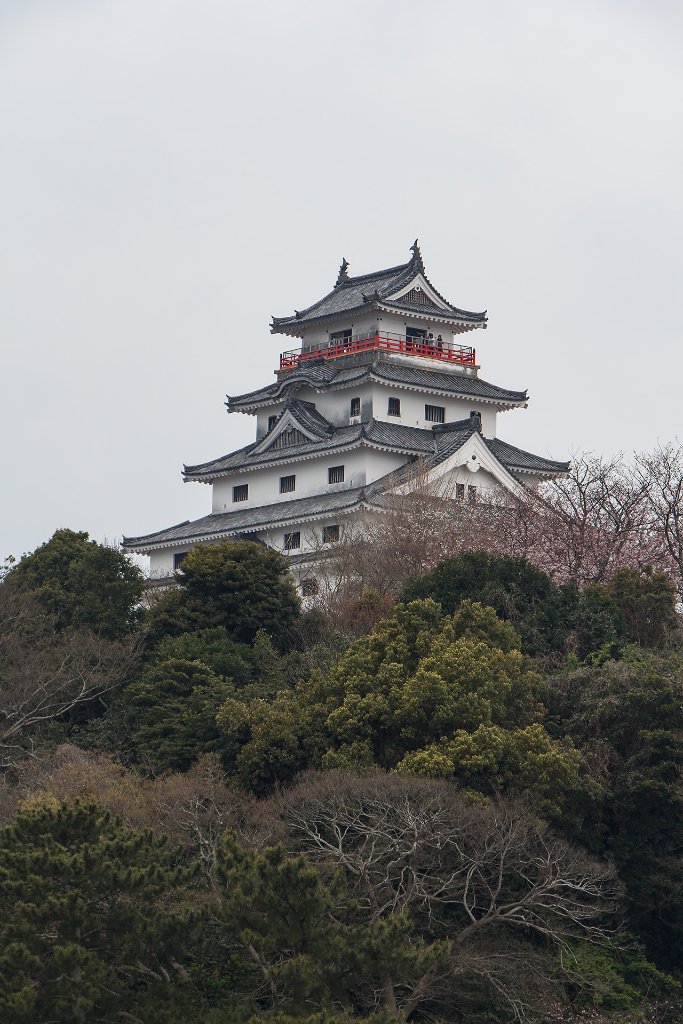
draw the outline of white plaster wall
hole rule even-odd
[[[286,461],[274,468],[254,470],[217,480],[213,485],[212,512],[219,513],[249,508],[321,494],[332,493],[362,486],[395,469],[405,461],[405,457],[387,452],[377,452],[365,447],[351,451],[343,451],[304,461]],[[328,468],[344,464],[345,478],[343,483],[328,485]],[[296,474],[296,491],[280,495],[280,477]],[[232,502],[232,488],[243,483],[249,484],[249,497],[247,501]]]
[[[399,423],[410,426],[430,429],[434,424],[425,420],[425,404],[444,406],[446,423],[467,418],[471,411],[479,411],[482,417],[482,432],[487,437],[496,437],[497,415],[494,407],[480,403],[475,399],[448,398],[423,392],[410,391],[381,384],[373,384],[373,414],[375,419],[391,423]],[[388,416],[388,397],[399,398],[401,405],[401,417]]]
[[[176,549],[164,549],[159,551],[155,551],[150,554],[150,576],[153,578],[161,577],[173,573],[174,569],[174,554],[183,549],[180,548]],[[185,550],[190,549],[186,547]]]

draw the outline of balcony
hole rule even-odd
[[[309,361],[322,358],[326,360],[372,350],[379,350],[412,356],[416,356],[441,362],[470,366],[476,365],[476,353],[474,348],[436,340],[403,336],[398,334],[378,332],[370,335],[357,335],[336,341],[331,341],[320,347],[303,351],[290,350],[280,354],[280,371],[295,368]]]

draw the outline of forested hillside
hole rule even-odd
[[[12,1024],[87,1022],[158,1024],[372,1024],[512,1021],[675,1024],[683,1020],[683,660],[674,522],[656,524],[653,479],[629,493],[618,467],[585,462],[540,511],[517,510],[517,544],[523,521],[537,523],[523,556],[474,509],[466,543],[454,527],[449,549],[433,545],[441,508],[423,496],[380,536],[339,544],[334,571],[356,554],[356,572],[303,608],[283,556],[245,540],[197,548],[185,558],[172,589],[146,591],[140,571],[117,551],[65,528],[17,563],[8,563],[0,587],[0,1020]]]

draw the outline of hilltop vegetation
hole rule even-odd
[[[177,574],[177,586],[148,608],[141,604],[143,578],[123,555],[68,530],[63,530],[7,571],[0,583],[0,1019],[11,1024],[60,1022],[243,1024],[368,1024],[535,1021],[683,1022],[683,662],[676,574],[669,565],[619,561],[596,579],[553,573],[510,551],[459,550],[417,568],[415,557],[384,591],[348,587],[303,609],[283,557],[256,544],[226,542],[192,551]]]

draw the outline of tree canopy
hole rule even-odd
[[[151,611],[148,618],[150,643],[154,644],[166,636],[219,627],[225,628],[232,639],[241,643],[252,643],[260,629],[269,636],[278,649],[286,649],[294,644],[293,628],[300,614],[300,602],[286,561],[281,554],[260,544],[244,541],[224,541],[216,544],[196,546],[185,558],[177,574],[177,586],[160,599]]]

